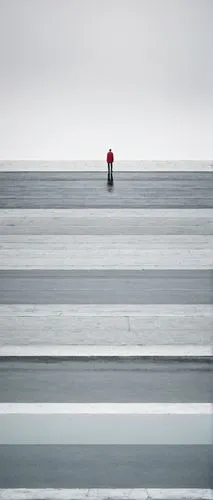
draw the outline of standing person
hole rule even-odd
[[[107,154],[108,173],[108,178],[111,178],[112,180],[113,169],[114,155],[111,149],[110,148]]]

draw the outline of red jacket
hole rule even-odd
[[[107,163],[113,163],[114,161],[114,156],[112,150],[110,153],[110,150],[107,154]]]

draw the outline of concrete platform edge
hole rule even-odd
[[[147,489],[143,488],[139,489],[48,489],[50,488],[42,489],[23,489],[0,489],[0,500],[49,500],[59,499],[66,500],[84,500],[88,499],[95,500],[118,500],[122,499],[137,500],[207,500],[212,500],[213,496],[213,489]]]
[[[35,160],[14,160],[0,159],[0,172],[29,172],[35,171],[46,172],[50,171],[79,172],[105,172],[107,168],[105,160],[41,160],[43,159]],[[119,160],[115,161],[114,172],[122,172],[129,171],[133,172],[146,171],[155,172],[165,171],[169,172],[180,171],[211,172],[213,169],[213,163],[212,159],[206,160],[147,160]]]
[[[17,346],[9,345],[0,346],[0,359],[5,358],[59,358],[68,359],[103,358],[108,359],[119,358],[126,359],[130,358],[141,359],[153,359],[192,360],[196,359],[213,360],[213,348],[209,345],[181,345],[135,346],[123,345],[125,346],[116,346],[78,345],[57,345],[53,346],[47,345],[38,346],[32,345],[19,345]]]

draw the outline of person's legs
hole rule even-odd
[[[110,178],[110,163],[108,163],[108,178]]]

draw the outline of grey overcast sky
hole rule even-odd
[[[213,0],[0,0],[0,159],[102,159],[108,147],[112,147],[118,159],[213,159]]]

